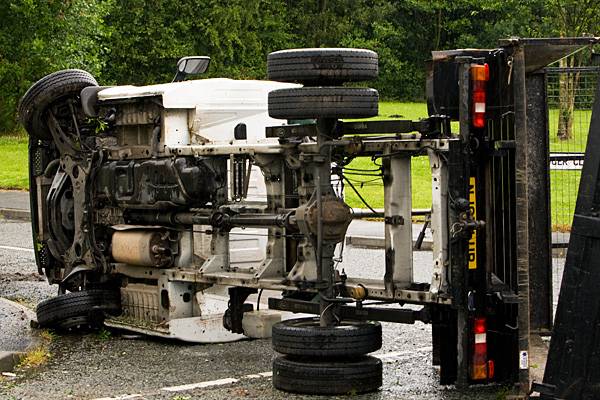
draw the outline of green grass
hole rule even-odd
[[[549,109],[549,116],[550,144],[550,152],[584,152],[587,142],[591,117],[591,110],[575,110],[573,118],[574,120],[573,125],[572,138],[568,140],[559,139],[557,135],[558,125],[558,117],[559,113],[558,109]]]
[[[426,103],[412,103],[383,101],[379,103],[379,115],[371,119],[375,120],[388,119],[392,118],[417,120],[421,118],[428,118],[427,106]]]
[[[551,200],[551,208],[553,231],[570,231],[570,227],[572,222],[581,173],[581,171],[573,170],[554,170],[550,172]]]
[[[28,189],[27,158],[27,137],[22,135],[0,136],[0,189]],[[551,171],[552,223],[555,229],[566,230],[570,227],[579,181],[580,171]],[[550,147],[552,152],[584,152],[589,128],[590,111],[576,110],[573,128],[573,139],[561,140],[556,137],[558,114],[558,110],[552,108],[549,112],[550,138]],[[413,208],[431,208],[431,176],[427,156],[412,158],[412,180]],[[379,102],[379,116],[372,119],[391,119],[395,118],[417,120],[428,116],[426,103]],[[373,177],[348,176],[368,203],[375,208],[383,208],[383,187],[380,179]],[[353,160],[349,167],[360,169],[379,169],[369,158],[362,157]],[[352,207],[366,208],[352,190],[347,185],[345,192],[347,203]],[[457,130],[457,126],[453,123],[453,130]]]
[[[28,189],[28,149],[27,151],[28,140],[26,136],[0,136],[0,189]]]
[[[413,157],[411,161],[412,183],[412,194],[413,208],[431,208],[431,173],[429,167],[429,160],[425,155],[418,157]],[[383,188],[381,178],[374,181],[375,177],[368,176],[364,177],[354,176],[347,176],[361,195],[372,208],[382,208],[384,203]],[[351,207],[360,208],[367,208],[352,189],[347,184],[345,187],[345,200]],[[349,164],[349,167],[359,169],[374,169],[378,168],[368,157],[358,157]],[[361,185],[360,181],[366,182]],[[376,162],[380,163],[380,159]]]
[[[413,208],[431,208],[431,176],[428,159],[425,155],[421,157],[413,157],[411,162],[412,180]],[[427,105],[422,103],[379,102],[379,115],[368,120],[395,119],[404,119],[415,120],[428,117]],[[374,208],[382,208],[384,202],[382,180],[372,176],[361,177],[357,176],[347,176],[369,205]],[[359,157],[351,162],[347,167],[359,169],[375,170],[379,168],[369,157]],[[352,189],[346,184],[345,191],[345,200],[351,207],[362,208],[366,207]],[[379,165],[382,160],[378,160]]]
[[[578,189],[581,171],[571,170],[555,170],[550,172],[552,228],[555,231],[570,231]],[[575,152],[585,152],[591,117],[591,110],[574,110],[572,137],[566,141],[557,137],[559,109],[549,109],[549,135],[550,151],[562,153]]]

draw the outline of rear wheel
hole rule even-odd
[[[378,93],[375,89],[363,88],[329,87],[305,87],[292,89],[282,89],[271,91],[268,96],[268,109],[270,117],[282,119],[342,118],[364,118],[376,116],[378,112]]]
[[[268,79],[286,82],[300,82],[306,84],[316,84],[320,85],[376,79],[378,75],[378,54],[370,50],[347,48],[320,48],[316,49],[293,49],[274,52],[268,55],[267,64]]]
[[[68,69],[55,72],[44,77],[32,85],[27,91],[21,100],[18,109],[19,119],[31,137],[36,139],[47,140],[52,138],[45,119],[46,113],[50,107],[69,100],[73,100],[73,104],[78,108],[82,108],[79,98],[82,89],[89,86],[97,86],[98,84],[94,77],[86,71],[74,69]]]
[[[36,311],[38,322],[41,327],[65,330],[81,327],[97,327],[101,326],[104,320],[105,314],[118,315],[121,309],[120,302],[120,293],[116,290],[98,290],[97,289],[77,292],[73,292],[58,296],[44,301],[38,304]]]
[[[316,361],[308,359],[293,359],[286,355],[275,359],[273,366],[273,383],[275,388],[293,393],[331,395],[354,394],[375,391],[382,386],[382,361],[374,357],[366,356],[351,360],[337,361]]]
[[[302,318],[281,321],[274,326],[272,332],[272,344],[275,351],[286,355],[318,357],[352,357],[361,356],[379,350],[382,345],[382,331],[381,326],[378,322],[343,321],[338,325],[326,327],[320,327],[319,318]]]

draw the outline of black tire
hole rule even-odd
[[[378,390],[382,385],[382,362],[378,358],[367,356],[352,360],[338,361],[314,361],[306,359],[295,359],[285,356],[280,356],[273,361],[273,384],[275,388],[284,391],[305,394],[336,395],[366,393]]]
[[[342,321],[341,325],[330,327],[319,327],[319,318],[299,318],[301,319],[284,320],[274,325],[272,331],[272,345],[274,350],[280,353],[293,356],[326,357],[336,358],[361,356],[380,349],[382,345],[382,328],[378,322],[350,321]]]
[[[363,88],[328,87],[305,87],[292,89],[282,89],[271,91],[268,96],[268,109],[270,117],[282,119],[342,118],[366,118],[378,115],[378,93],[375,89]]]
[[[342,48],[323,48],[319,49],[295,49],[278,51],[268,54],[267,69],[268,79],[286,82],[299,82],[307,84],[327,84],[376,79],[378,75],[378,55],[374,51],[362,49]]]
[[[75,96],[78,97],[82,89],[89,86],[97,86],[98,84],[94,77],[86,71],[74,69],[68,69],[55,72],[44,77],[32,85],[23,96],[19,104],[18,109],[19,119],[31,137],[44,140],[51,139],[51,135],[44,118],[46,112],[50,106],[60,100]]]
[[[40,327],[59,329],[68,329],[81,326],[98,326],[102,324],[105,313],[113,315],[119,314],[121,309],[120,304],[120,292],[117,290],[85,290],[87,291],[73,292],[62,295],[40,302],[36,309],[37,318]]]

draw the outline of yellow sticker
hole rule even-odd
[[[477,231],[473,229],[471,237],[468,244],[468,269],[471,270],[477,269]],[[476,212],[476,181],[475,177],[470,177],[469,184],[469,195],[470,213],[474,221],[477,217]]]

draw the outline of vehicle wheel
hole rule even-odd
[[[272,331],[272,344],[275,351],[286,355],[318,357],[352,357],[361,356],[380,349],[382,345],[382,326],[377,322],[349,321],[342,321],[338,326],[324,327],[319,326],[319,318],[299,318],[301,319],[284,320],[274,325]]]
[[[328,87],[305,87],[292,89],[282,89],[271,91],[268,96],[269,115],[274,118],[283,119],[341,118],[364,118],[378,115],[378,93],[375,89],[363,88]]]
[[[315,361],[307,359],[293,359],[288,356],[280,356],[273,361],[273,384],[276,389],[291,392],[306,394],[337,395],[362,393],[375,391],[382,386],[382,361],[374,357],[366,356],[352,360],[338,361]]]
[[[268,54],[267,69],[268,79],[286,82],[299,82],[307,84],[315,83],[320,85],[353,81],[362,81],[376,79],[378,75],[378,55],[374,51],[362,49],[342,48],[324,48],[320,49],[295,49],[278,51]]]
[[[95,327],[100,326],[103,322],[105,313],[117,316],[120,312],[120,292],[108,290],[85,290],[87,291],[73,292],[58,296],[44,301],[38,304],[36,311],[38,322],[41,327],[51,328],[64,330],[79,327],[84,327],[88,326]]]
[[[44,118],[47,110],[52,105],[69,98],[78,98],[82,89],[89,86],[97,86],[98,84],[94,77],[86,71],[74,69],[68,69],[55,72],[44,77],[32,85],[24,95],[19,104],[18,109],[19,119],[31,137],[44,140],[51,139],[51,135]]]

